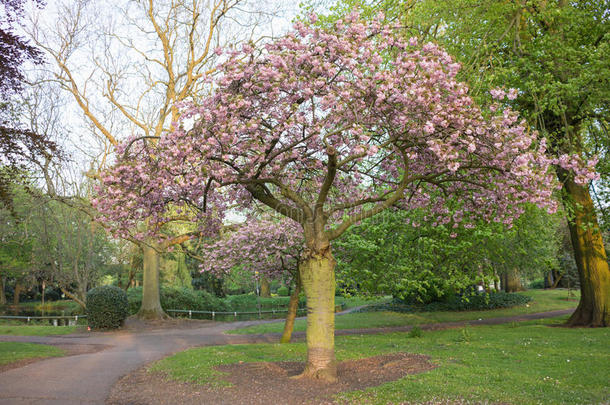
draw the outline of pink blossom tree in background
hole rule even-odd
[[[285,344],[290,342],[298,307],[299,296],[301,289],[299,273],[299,264],[304,245],[303,237],[298,224],[290,219],[276,220],[266,217],[261,219],[253,218],[248,218],[244,223],[237,225],[235,230],[212,242],[203,245],[201,257],[203,271],[211,272],[217,275],[227,275],[232,268],[241,266],[254,277],[273,279],[282,279],[288,274],[295,285],[291,294],[283,333],[280,342]]]
[[[545,146],[513,111],[498,104],[484,112],[468,95],[467,86],[454,78],[460,67],[445,51],[431,43],[419,46],[416,39],[403,41],[398,28],[381,25],[380,20],[365,23],[355,14],[336,22],[331,30],[296,23],[293,31],[258,50],[249,45],[226,53],[227,61],[218,66],[213,76],[206,78],[213,94],[193,104],[183,105],[183,117],[178,129],[159,138],[152,159],[129,150],[132,170],[125,177],[143,173],[150,184],[132,204],[122,209],[131,212],[146,211],[152,228],[163,223],[167,202],[183,202],[205,217],[221,219],[227,205],[248,207],[256,200],[295,222],[305,247],[300,262],[300,277],[307,299],[307,363],[303,376],[335,381],[334,326],[335,263],[330,244],[353,225],[398,203],[406,209],[425,208],[438,224],[469,225],[472,218],[511,224],[528,202],[553,211],[556,206],[551,194],[556,185],[549,170],[550,160],[545,157]],[[496,91],[495,98],[513,97],[512,92]],[[117,209],[109,195],[107,212]],[[460,202],[448,207],[449,200]]]
[[[179,245],[183,245],[193,238],[217,235],[222,224],[220,216],[213,209],[207,210],[207,201],[203,201],[201,206],[195,205],[196,196],[191,192],[187,198],[181,190],[189,188],[184,184],[171,184],[169,176],[161,177],[162,171],[158,168],[159,156],[153,153],[158,150],[146,137],[142,139],[129,139],[124,143],[117,145],[117,162],[102,173],[101,182],[96,188],[97,196],[91,201],[98,214],[97,218],[114,236],[132,241],[142,248],[143,258],[143,291],[142,304],[137,316],[146,319],[155,319],[167,317],[161,306],[160,299],[160,253],[170,251]],[[197,219],[197,226],[193,226],[193,219]],[[159,183],[164,178],[167,182]]]

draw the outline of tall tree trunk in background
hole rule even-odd
[[[263,276],[261,278],[260,297],[266,298],[270,298],[271,297],[269,280],[267,278]]]
[[[553,288],[554,282],[554,277],[553,270],[549,270],[549,271],[545,273],[544,278],[544,288]]]
[[[24,289],[23,285],[19,282],[16,282],[14,290],[13,303],[13,305],[18,305],[20,301],[20,294]]]
[[[300,277],[297,270],[297,275],[295,279],[295,287],[291,294],[288,307],[288,311],[285,322],[283,333],[279,343],[290,343],[292,334],[293,333],[295,320],[297,313],[299,301],[299,295],[301,290],[301,286]]]
[[[562,195],[566,206],[571,207],[573,217],[568,222],[575,261],[578,268],[581,294],[578,306],[567,322],[571,326],[610,327],[610,271],[600,229],[591,197],[588,188],[577,184],[562,170],[558,169],[558,176],[564,184]]]
[[[5,292],[5,287],[6,277],[2,276],[1,278],[0,276],[0,305],[6,305],[7,302]]]
[[[153,247],[146,245],[142,245],[143,253],[143,284],[142,305],[136,316],[142,319],[163,319],[168,317],[161,306],[160,299],[160,254]]]
[[[336,381],[336,361],[334,351],[335,283],[335,275],[334,271],[336,263],[328,246],[321,251],[312,251],[306,252],[300,270],[301,282],[307,298],[307,329],[306,333],[307,349],[307,364],[302,376],[331,382]]]
[[[512,292],[523,291],[524,289],[522,285],[518,269],[514,268],[509,268],[504,272],[503,277],[503,286],[504,292],[510,293]]]

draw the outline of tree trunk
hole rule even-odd
[[[335,278],[334,269],[336,263],[328,247],[323,253],[311,253],[305,256],[300,269],[301,280],[307,299],[307,330],[306,334],[307,348],[307,364],[302,376],[331,382],[336,381],[336,363],[334,351],[334,321],[335,299]]]
[[[84,309],[86,309],[86,303],[85,299],[80,298],[63,287],[60,287],[61,290],[63,294],[67,297],[71,299],[81,306]]]
[[[512,268],[505,271],[503,281],[503,286],[504,292],[510,293],[512,292],[523,291],[524,289],[521,283],[519,272],[517,268]]]
[[[23,285],[19,282],[16,282],[14,290],[13,303],[15,306],[19,304],[20,300],[20,294],[23,290],[24,289]]]
[[[568,222],[575,261],[578,268],[581,294],[578,306],[568,321],[569,326],[609,327],[610,323],[610,271],[600,229],[588,188],[577,184],[563,172],[558,171],[560,179],[564,180],[564,190],[562,194],[565,202],[573,211],[573,219]]]
[[[7,302],[5,292],[5,285],[6,277],[2,276],[1,278],[0,276],[0,305],[6,305]]]
[[[544,282],[544,288],[554,288],[553,286],[555,285],[554,280],[553,270],[549,270],[549,271],[545,273]]]
[[[270,298],[271,297],[269,280],[265,277],[261,277],[260,283],[261,281],[260,292],[260,297],[266,298]]]
[[[297,274],[295,281],[295,287],[291,294],[289,302],[288,311],[285,322],[283,333],[279,343],[290,343],[298,308],[299,296],[301,288],[300,278]]]
[[[143,245],[143,289],[142,304],[137,316],[142,319],[163,319],[168,317],[162,308],[160,302],[160,284],[159,280],[160,268],[160,255],[155,249],[147,245]]]

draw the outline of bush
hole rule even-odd
[[[254,294],[243,294],[239,295],[228,296],[225,301],[231,311],[239,311],[244,312],[251,311],[255,311],[260,303],[261,310],[270,310],[275,309],[279,310],[287,308],[289,303],[289,297],[285,296],[268,298],[259,298]],[[299,307],[301,308],[305,307],[305,296],[299,296]]]
[[[531,297],[515,293],[495,292],[488,294],[484,293],[480,294],[465,295],[463,296],[455,295],[443,302],[435,302],[424,306],[424,310],[429,311],[457,311],[480,310],[486,310],[504,308],[508,308],[516,306],[524,305],[531,301]]]
[[[288,287],[284,286],[282,286],[278,288],[277,293],[280,297],[285,297],[290,295]]]
[[[541,289],[545,288],[545,283],[544,279],[537,279],[529,283],[529,288],[534,289]]]
[[[400,299],[395,298],[389,303],[375,305],[363,308],[358,312],[384,311],[399,312],[405,313],[419,311],[433,312],[438,311],[458,311],[481,310],[486,310],[512,307],[526,304],[532,300],[532,297],[514,293],[495,292],[488,294],[454,295],[440,302],[433,302],[423,305],[415,305]]]
[[[127,295],[122,289],[114,286],[101,286],[93,289],[88,292],[86,298],[87,317],[88,323],[93,329],[112,329],[120,327],[129,313],[129,307]]]
[[[194,290],[186,288],[166,287],[161,289],[161,304],[164,309],[180,309],[204,311],[227,311],[227,305],[220,299],[214,295],[204,290]]]
[[[210,293],[204,290],[194,290],[186,288],[174,287],[162,287],[160,299],[163,310],[174,309],[178,309],[202,311],[224,311],[228,310],[226,303],[221,299]],[[142,287],[137,287],[128,289],[127,293],[129,304],[129,312],[133,314],[137,313],[141,307],[142,297]]]

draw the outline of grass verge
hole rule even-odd
[[[530,404],[589,404],[602,403],[610,398],[610,389],[607,378],[610,373],[610,353],[607,348],[610,332],[607,328],[589,329],[549,328],[548,324],[564,322],[564,318],[493,326],[485,326],[425,332],[418,338],[410,338],[406,333],[342,336],[336,338],[336,353],[338,360],[361,358],[395,352],[409,352],[429,355],[438,368],[425,373],[407,376],[399,380],[361,391],[340,394],[337,399],[346,403],[388,404],[392,403],[460,400],[485,403],[492,402]],[[222,380],[222,374],[212,368],[217,365],[240,362],[305,360],[305,344],[300,343],[288,345],[268,344],[224,346],[194,348],[164,359],[154,364],[150,370],[166,373],[171,379],[215,386],[227,385]]]
[[[21,321],[20,323],[0,320],[0,335],[36,336],[63,335],[74,333],[78,330],[79,326],[62,326],[32,325],[24,325]]]
[[[31,343],[11,342],[0,342],[0,365],[3,365],[25,359],[34,358],[56,357],[65,355],[64,350],[51,346]]]
[[[335,329],[347,329],[364,328],[387,327],[433,323],[495,318],[565,309],[575,308],[578,302],[577,300],[567,300],[568,290],[530,290],[520,294],[531,296],[534,300],[527,305],[503,309],[480,311],[466,311],[460,312],[450,311],[405,313],[389,312],[371,312],[353,313],[337,316],[335,320]],[[248,334],[281,333],[283,329],[283,323],[270,323],[229,331],[232,334]],[[306,320],[296,320],[294,331],[306,331]],[[576,292],[576,299],[579,293]]]

